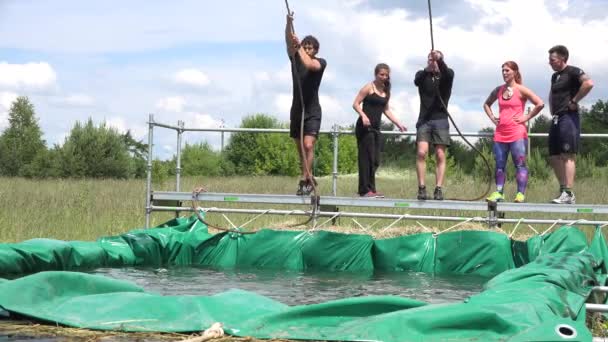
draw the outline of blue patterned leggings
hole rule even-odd
[[[526,154],[528,143],[528,139],[520,139],[510,143],[494,142],[493,150],[495,155],[496,167],[496,171],[495,176],[497,189],[502,192],[505,182],[505,170],[509,152],[511,153],[512,159],[516,168],[516,179],[518,192],[525,193],[528,181],[528,169],[526,165]]]

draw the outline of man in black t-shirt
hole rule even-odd
[[[567,65],[569,54],[568,49],[562,45],[556,45],[549,50],[549,64],[555,72],[551,79],[551,88],[549,98],[550,107],[553,120],[549,133],[549,147],[550,161],[560,185],[560,194],[550,202],[560,204],[575,204],[575,196],[572,190],[575,177],[575,158],[579,148],[580,132],[579,102],[589,93],[593,86],[593,82],[585,72],[579,68]]]
[[[315,37],[308,35],[300,42],[293,29],[293,15],[289,14],[287,18],[285,33],[287,52],[291,61],[293,86],[293,97],[290,115],[290,136],[294,139],[299,156],[301,168],[301,176],[296,195],[309,195],[313,189],[313,182],[316,186],[312,173],[314,153],[314,146],[320,129],[322,112],[319,100],[318,92],[326,64],[324,59],[316,57],[319,49],[319,42]],[[303,128],[303,140],[301,131],[302,121],[302,115],[304,115]]]
[[[446,166],[446,148],[450,145],[449,127],[447,107],[451,94],[454,77],[454,71],[446,65],[441,51],[431,51],[427,58],[427,68],[416,73],[414,82],[418,89],[420,100],[420,108],[419,117],[416,125],[417,131],[416,141],[417,145],[416,172],[417,170],[418,188],[417,199],[426,201],[427,197],[425,182],[426,160],[430,144],[434,145],[436,160],[436,185],[433,196],[434,200],[443,200],[443,193],[442,188]]]

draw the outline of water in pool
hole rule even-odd
[[[440,276],[414,272],[378,272],[367,274],[344,272],[301,272],[258,270],[217,270],[206,268],[182,267],[166,269],[134,268],[107,268],[97,269],[88,273],[107,276],[112,278],[130,281],[142,287],[147,291],[164,295],[211,295],[235,288],[256,293],[289,305],[313,304],[341,298],[372,295],[392,295],[405,297],[431,303],[459,302],[471,295],[481,292],[483,284],[489,279],[481,276],[461,275]]]

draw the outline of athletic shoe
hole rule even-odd
[[[375,197],[378,198],[383,198],[385,197],[383,193],[378,192],[374,192]]]
[[[433,196],[434,200],[443,200],[444,198],[442,190],[440,187],[436,187],[434,191],[434,195]]]
[[[557,204],[575,204],[575,198],[574,193],[570,193],[572,194],[570,195],[565,191],[563,191],[560,195],[560,196],[552,200],[551,202]]]
[[[504,197],[502,193],[498,191],[494,191],[490,196],[486,198],[486,201],[491,202],[500,202],[504,200]]]
[[[311,194],[310,193],[306,193],[307,191],[307,182],[304,180],[300,180],[298,184],[298,188],[295,195],[300,196]]]
[[[368,191],[367,193],[359,195],[361,196],[359,197],[372,198],[376,198],[376,193],[372,192],[373,191]]]
[[[313,193],[314,189],[314,188],[311,182],[310,181],[306,181],[303,191],[304,191],[304,195],[311,195]]]
[[[517,203],[523,203],[525,200],[525,195],[523,193],[519,192],[518,192],[515,197],[514,202]]]
[[[426,187],[420,187],[418,188],[417,199],[420,200],[427,200],[428,196],[427,197]]]

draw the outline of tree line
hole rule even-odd
[[[104,123],[96,125],[90,118],[85,122],[76,122],[62,143],[49,147],[43,139],[33,105],[27,97],[18,97],[9,110],[8,126],[0,136],[0,176],[38,178],[142,178],[146,176],[146,166],[147,144],[135,139],[129,131],[122,133]],[[286,134],[270,133],[266,134],[240,132],[232,133],[224,151],[217,151],[207,142],[187,144],[182,148],[181,171],[183,176],[283,175],[296,176],[299,172],[298,160],[292,139]],[[494,173],[488,173],[482,158],[460,139],[453,139],[448,151],[447,176],[453,178],[469,175],[483,179],[492,178]],[[608,139],[583,139],[577,165],[577,177],[604,177],[608,164]],[[410,137],[384,135],[381,156],[382,167],[413,169],[415,165],[415,139]],[[599,100],[588,109],[583,107],[581,114],[582,132],[587,133],[608,133],[608,102]],[[528,160],[531,179],[546,179],[549,175],[547,138],[530,138],[531,147]],[[340,135],[338,141],[338,173],[343,174],[357,172],[357,147],[354,135]],[[331,174],[333,165],[333,139],[327,135],[320,135],[315,152],[314,173],[319,176]],[[266,114],[254,114],[243,118],[240,128],[288,128],[288,124]],[[168,160],[153,160],[153,180],[158,183],[176,174],[176,155]],[[491,136],[477,139],[474,145],[494,166]],[[530,132],[547,133],[551,122],[550,116],[540,115],[531,123]],[[426,167],[432,172],[436,164],[431,157]],[[392,124],[383,124],[382,130],[393,130]],[[484,128],[480,132],[493,133],[493,128]],[[507,171],[512,175],[514,171],[512,164]],[[351,126],[341,129],[355,129]]]

